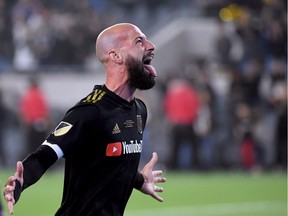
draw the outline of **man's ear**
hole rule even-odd
[[[109,52],[110,60],[111,58],[114,62],[118,63],[122,63],[123,62],[122,55],[118,52],[114,51],[110,51],[112,52]]]

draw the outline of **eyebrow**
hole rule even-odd
[[[135,41],[139,40],[137,39],[145,40],[148,38],[144,35],[140,36],[139,36],[135,38]]]

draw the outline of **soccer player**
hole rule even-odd
[[[22,191],[38,181],[48,168],[61,158],[65,158],[65,170],[62,203],[55,216],[120,216],[124,214],[124,210],[133,189],[135,188],[161,202],[164,200],[156,192],[162,192],[163,188],[155,185],[155,183],[165,182],[166,178],[161,176],[162,170],[153,170],[158,158],[157,153],[153,153],[152,158],[139,173],[138,168],[140,156],[143,146],[142,137],[147,117],[147,110],[145,105],[141,100],[134,97],[136,89],[144,90],[152,88],[155,84],[156,72],[154,67],[150,64],[154,56],[155,46],[146,37],[137,26],[127,23],[121,23],[112,26],[102,31],[96,41],[96,54],[99,60],[103,64],[106,74],[105,84],[95,86],[92,92],[81,100],[68,111],[60,123],[37,150],[26,157],[23,162],[18,161],[15,174],[8,178],[4,191],[4,195],[9,211],[13,213],[13,207],[19,198]]]

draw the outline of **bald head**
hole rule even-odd
[[[119,23],[107,28],[100,33],[97,38],[95,48],[96,46],[96,54],[100,62],[103,64],[106,75],[106,79],[105,84],[107,88],[129,101],[133,99],[136,89],[144,90],[152,88],[155,84],[155,78],[157,75],[155,68],[150,64],[154,56],[155,45],[148,40],[145,34],[144,35],[137,26],[129,23]]]
[[[128,38],[129,34],[132,30],[141,32],[139,28],[136,26],[132,24],[128,23],[119,23],[121,24],[116,24],[103,30],[98,36],[96,42],[96,54],[99,61],[103,63],[107,61],[109,58],[109,53],[112,51],[120,49],[124,44],[124,43]]]

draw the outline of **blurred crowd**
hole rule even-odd
[[[159,106],[158,114],[153,116],[153,124],[148,125],[151,129],[151,137],[160,135],[159,128],[167,128],[163,135],[169,137],[169,151],[163,162],[171,169],[190,169],[209,170],[217,168],[237,168],[247,170],[259,169],[270,170],[276,168],[286,170],[287,166],[287,2],[283,0],[210,0],[156,1],[121,0],[0,0],[0,35],[2,42],[0,49],[0,72],[15,71],[36,71],[43,68],[76,67],[84,68],[95,60],[94,46],[96,37],[103,28],[118,21],[145,22],[163,14],[167,16],[175,9],[185,11],[185,15],[215,18],[219,23],[219,37],[215,38],[214,59],[196,56],[183,56],[183,61],[179,63],[179,71],[174,71],[159,79],[159,83],[156,88],[160,93],[163,106]],[[234,36],[240,40],[242,53],[235,55],[232,48],[234,41]],[[232,23],[235,30],[233,36],[225,31],[223,25],[228,22]],[[31,129],[35,134],[39,128],[38,120]],[[0,130],[7,126],[3,117],[0,122]],[[18,117],[12,117],[16,123],[21,113],[19,108]],[[0,108],[1,113],[7,112],[4,105]],[[159,126],[157,122],[166,123],[168,127]],[[0,150],[0,158],[4,159],[3,150]],[[147,12],[141,15],[139,7]],[[148,30],[151,24],[142,26]],[[41,121],[40,128],[45,126]],[[158,127],[154,131],[153,125]],[[0,143],[0,148],[4,146]]]
[[[3,42],[0,48],[0,71],[4,72],[8,70],[19,71],[35,71],[39,69],[53,70],[56,66],[57,70],[61,66],[79,69],[86,69],[95,60],[95,39],[100,31],[112,24],[123,21],[127,22],[137,20],[137,18],[127,19],[127,17],[134,16],[136,9],[140,8],[147,12],[147,7],[152,10],[160,5],[163,0],[154,3],[150,0],[140,3],[136,0],[83,0],[79,1],[75,0],[0,0],[0,36]]]
[[[220,168],[248,170],[267,170],[280,169],[285,171],[287,167],[287,2],[280,0],[273,0],[269,1],[220,1],[198,1],[203,9],[202,16],[215,17],[219,20],[219,36],[215,40],[214,46],[215,58],[210,59],[193,55],[189,57],[184,55],[178,71],[172,71],[162,84],[162,88],[164,104],[163,108],[169,126],[167,134],[170,138],[170,158],[167,164],[172,169],[190,169],[209,170],[215,168]],[[238,56],[233,55],[232,47],[235,36],[240,39],[242,53]],[[224,22],[232,22],[234,27],[233,37],[225,31]],[[196,112],[196,117],[191,115]],[[186,86],[190,84],[190,89]]]
[[[42,0],[10,0],[12,1],[0,0],[0,7],[1,12],[0,21],[0,34],[3,42],[1,46],[0,57],[0,68],[5,69],[12,67],[15,70],[25,71],[26,70],[36,70],[40,67],[55,65],[76,65],[74,66],[84,65],[85,61],[94,50],[95,37],[103,27],[113,19],[106,7],[106,1],[97,0],[91,1],[88,0],[78,1],[73,0],[69,1],[62,1],[54,0],[50,1]]]

